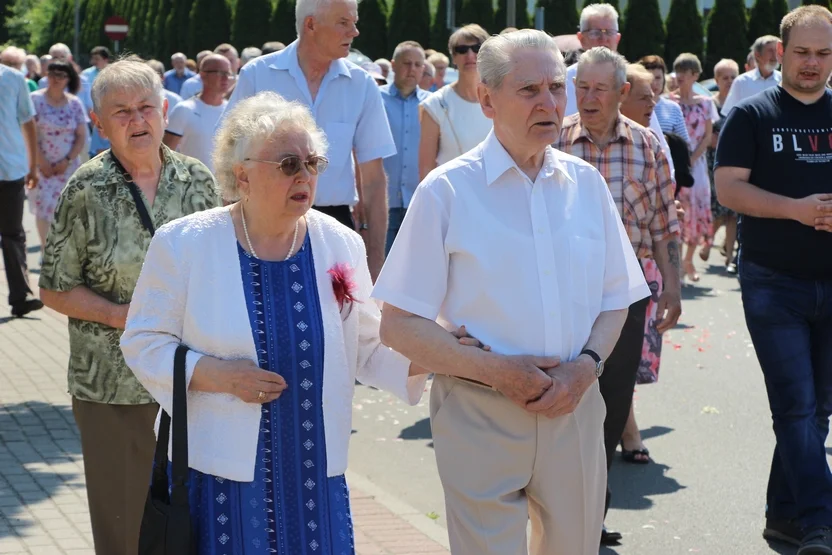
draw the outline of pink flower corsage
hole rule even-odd
[[[331,276],[334,294],[339,305],[339,309],[343,312],[345,305],[349,305],[347,314],[348,316],[354,302],[360,302],[354,295],[357,289],[357,283],[353,280],[354,270],[348,263],[336,263],[327,273]]]

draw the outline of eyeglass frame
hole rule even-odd
[[[468,44],[459,44],[454,46],[453,49],[454,54],[461,55],[466,55],[469,51],[473,51],[476,55],[482,46],[482,43],[477,43],[472,45]],[[464,51],[460,51],[460,49],[464,49]]]
[[[220,70],[202,70],[203,73],[210,74],[216,74],[230,78],[234,77],[234,73],[229,71],[230,72],[224,72]]]
[[[594,29],[580,30],[579,32],[583,35],[585,35],[594,40],[597,40],[603,37],[613,37],[620,34],[620,30],[616,28],[617,29]],[[593,34],[597,34],[597,36],[593,36]]]
[[[314,155],[310,156],[305,159],[297,155],[291,155],[285,157],[279,161],[275,161],[251,158],[244,158],[242,162],[247,162],[249,161],[263,163],[277,166],[285,176],[289,177],[293,177],[301,171],[300,166],[297,172],[289,175],[283,168],[283,163],[287,160],[295,158],[299,160],[301,163],[311,175],[319,175],[325,171],[329,164],[329,160],[325,156],[319,155]],[[309,158],[317,158],[319,163],[322,160],[325,164],[324,169],[320,171],[316,167],[314,171],[309,167]]]

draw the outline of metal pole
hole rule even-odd
[[[73,50],[73,54],[76,58],[80,54],[79,50],[80,24],[80,0],[75,0],[74,15],[74,29]]]
[[[544,30],[544,21],[545,7],[537,7],[535,14],[535,29],[540,30]]]
[[[453,31],[455,28],[455,0],[447,0],[446,8],[446,21],[447,29]]]
[[[114,43],[114,49],[116,56],[119,52],[119,40],[115,40]]]
[[[516,14],[517,6],[516,4],[517,0],[507,0],[507,16],[506,27],[516,27]]]

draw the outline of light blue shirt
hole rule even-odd
[[[32,119],[36,114],[25,78],[21,72],[6,66],[0,65],[0,96],[3,100],[0,104],[0,181],[12,181],[20,179],[27,175],[29,166],[27,150],[21,126]]]
[[[766,78],[762,76],[758,68],[756,68],[737,77],[732,84],[721,110],[724,117],[728,116],[730,111],[741,101],[780,84],[782,77],[781,73],[776,70]]]
[[[315,205],[322,206],[355,205],[357,200],[353,151],[359,164],[396,155],[396,149],[378,86],[373,78],[360,67],[345,59],[333,60],[313,102],[307,81],[299,65],[297,51],[298,40],[284,50],[256,58],[242,69],[234,92],[218,125],[222,124],[225,115],[240,101],[263,91],[272,91],[291,101],[298,101],[309,107],[318,125],[325,132],[329,145],[327,156],[330,162],[329,167],[318,179]]]
[[[388,179],[388,208],[407,208],[415,190],[420,181],[419,175],[418,156],[420,137],[419,103],[431,94],[417,87],[408,97],[403,97],[397,87],[393,83],[380,87],[380,91],[397,151],[396,155],[384,159],[383,163]]]
[[[93,125],[90,137],[89,153],[91,158],[98,153],[110,148],[110,143],[100,135],[97,127]],[[91,92],[91,88],[100,71],[97,67],[93,66],[82,71],[81,76],[87,79]],[[90,107],[91,105],[91,97],[90,99]]]
[[[683,113],[677,103],[661,95],[658,99],[654,109],[654,113],[658,119],[662,133],[672,133],[677,135],[684,139],[690,145],[690,141]]]
[[[202,92],[203,86],[200,74],[196,74],[185,81],[182,85],[178,95],[184,100],[188,99]]]
[[[179,95],[184,82],[197,74],[186,68],[182,76],[177,75],[175,69],[171,69],[164,73],[163,82],[165,89]]]

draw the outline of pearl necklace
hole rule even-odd
[[[240,208],[241,212],[241,219],[245,237],[251,254],[256,258],[259,258],[251,242],[248,231],[243,208],[241,204]],[[297,239],[299,230],[299,218],[296,222],[292,243],[289,251],[284,260],[284,262],[289,260],[295,249]]]

